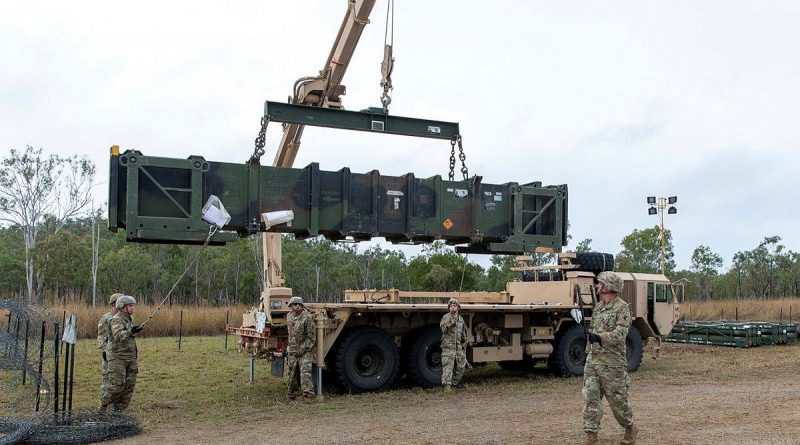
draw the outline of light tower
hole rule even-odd
[[[663,197],[647,196],[647,204],[649,205],[648,212],[649,215],[659,215],[660,221],[660,258],[659,258],[661,273],[665,275],[665,238],[664,215],[664,210],[667,209],[667,214],[677,214],[677,209],[673,204],[677,203],[677,196],[672,196],[667,198]]]

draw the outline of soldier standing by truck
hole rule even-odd
[[[464,320],[458,313],[461,307],[458,299],[450,299],[448,303],[448,308],[449,312],[443,316],[440,322],[440,327],[442,331],[441,346],[442,351],[441,355],[442,369],[442,385],[445,392],[452,392],[452,386],[458,386],[463,375],[466,364],[466,355],[464,349],[467,340],[466,325]]]
[[[586,445],[597,445],[597,438],[603,413],[602,398],[605,396],[617,421],[626,431],[620,444],[633,445],[639,429],[634,424],[632,410],[628,402],[629,378],[627,372],[626,339],[631,322],[630,306],[617,295],[623,290],[623,279],[613,272],[602,272],[597,277],[596,289],[603,299],[594,306],[588,337],[587,356],[584,371],[584,380],[583,395],[585,402],[583,413],[584,429],[587,434]]]
[[[301,297],[295,296],[290,299],[289,304],[291,311],[287,315],[286,323],[288,328],[288,346],[286,352],[288,356],[288,397],[293,400],[299,395],[298,390],[302,390],[303,397],[308,401],[314,397],[314,388],[312,378],[312,351],[316,342],[316,331],[312,314],[306,310]]]
[[[111,333],[110,340],[106,352],[108,360],[108,391],[103,396],[100,410],[104,411],[111,405],[115,411],[125,410],[129,405],[136,382],[138,371],[138,353],[135,340],[135,335],[142,331],[142,327],[133,325],[132,318],[136,301],[132,296],[122,295],[116,300],[117,313],[111,320],[110,325]]]
[[[110,341],[110,322],[113,317],[117,313],[116,302],[121,293],[115,293],[110,296],[109,303],[111,306],[111,310],[102,316],[98,323],[97,330],[98,331],[97,336],[98,346],[101,353],[101,400],[108,390],[107,373],[108,369],[107,354],[106,349]]]

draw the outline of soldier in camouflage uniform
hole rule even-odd
[[[442,331],[441,346],[442,351],[441,355],[442,369],[442,384],[445,392],[451,392],[451,386],[458,386],[463,375],[466,364],[466,356],[464,348],[467,341],[466,325],[464,320],[458,313],[460,306],[458,299],[451,299],[448,303],[448,308],[449,312],[443,316],[440,322],[440,327]]]
[[[97,340],[101,355],[101,398],[108,392],[107,372],[108,368],[106,348],[110,340],[110,322],[112,318],[117,312],[116,301],[122,294],[118,293],[113,293],[110,298],[109,303],[111,306],[111,310],[102,316],[98,323],[97,330]]]
[[[106,350],[108,362],[108,391],[103,394],[100,411],[105,411],[109,406],[118,411],[125,410],[129,405],[135,385],[138,372],[137,356],[138,356],[135,339],[135,335],[142,331],[142,327],[133,325],[132,318],[136,301],[132,296],[122,295],[116,300],[117,313],[111,320],[110,325],[111,335]]]
[[[623,279],[613,272],[602,272],[597,277],[597,291],[603,299],[594,306],[588,337],[587,356],[584,371],[584,382],[583,393],[585,404],[583,412],[584,428],[587,434],[586,445],[598,444],[597,438],[603,413],[602,398],[605,396],[618,423],[625,428],[625,435],[620,443],[624,445],[634,445],[638,430],[634,423],[632,410],[628,402],[629,378],[627,372],[626,339],[631,321],[631,312],[628,304],[617,296],[623,289]]]
[[[299,395],[298,392],[301,388],[303,397],[307,400],[314,398],[314,387],[312,377],[312,351],[316,343],[316,333],[314,316],[306,310],[301,297],[295,296],[290,299],[289,306],[291,310],[287,315],[288,339],[288,346],[286,352],[288,356],[288,397],[294,399]]]

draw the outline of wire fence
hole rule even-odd
[[[126,413],[72,410],[72,399],[75,346],[62,341],[63,327],[62,313],[55,315],[43,307],[27,305],[13,300],[0,300],[0,314],[6,318],[4,329],[0,329],[0,435],[0,445],[19,443],[48,444],[66,444],[89,443],[126,437],[137,434],[140,430],[136,419]]]

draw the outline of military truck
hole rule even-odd
[[[327,370],[345,390],[353,393],[386,390],[404,375],[423,388],[437,386],[441,380],[440,318],[447,310],[447,299],[459,298],[468,330],[467,359],[473,365],[497,362],[503,369],[520,371],[531,370],[541,361],[561,376],[581,376],[585,360],[586,334],[584,326],[598,297],[594,290],[594,277],[601,271],[613,269],[613,257],[607,253],[560,253],[558,265],[529,266],[530,257],[518,257],[520,280],[509,282],[503,292],[411,292],[394,289],[346,291],[342,303],[309,303],[305,306],[316,316],[317,342],[314,353],[316,365]],[[628,369],[635,372],[642,362],[644,344],[650,340],[658,341],[668,334],[678,319],[682,286],[671,282],[664,275],[619,272],[625,283],[621,298],[630,304],[633,321],[627,337]],[[241,335],[240,350],[271,360],[282,355],[288,337],[284,320],[290,295],[261,301],[258,307],[243,315],[242,327],[228,327],[229,332]],[[257,319],[268,309],[271,313],[271,321],[259,327]],[[581,312],[586,318],[573,316],[575,310]]]

